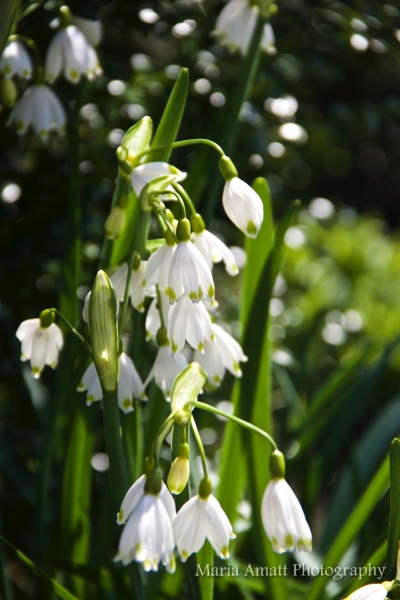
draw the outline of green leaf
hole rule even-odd
[[[198,363],[194,362],[188,365],[175,379],[171,393],[171,406],[172,412],[184,409],[186,404],[196,399],[198,395],[203,388],[207,378],[206,375]]]
[[[197,554],[197,562],[199,566],[202,570],[202,573],[209,565],[209,570],[211,574],[214,563],[214,552],[212,547],[207,538],[202,548]],[[213,600],[214,581],[214,577],[200,574],[198,578],[200,586],[202,600]]]
[[[398,548],[400,537],[400,440],[396,438],[393,441],[390,448],[390,512],[387,557],[387,571],[386,576],[390,579],[396,575],[396,571]]]
[[[366,523],[376,505],[386,492],[389,486],[390,473],[389,464],[389,457],[387,457],[381,465],[367,489],[355,507],[333,543],[328,553],[324,562],[324,568],[332,567],[333,568],[338,565],[340,560],[346,551],[353,542],[364,524]],[[314,580],[306,600],[320,600],[323,591],[329,580],[327,576],[318,575]]]
[[[53,589],[57,596],[63,600],[80,600],[71,593],[64,587],[45,573],[45,572],[35,565],[36,564],[23,553],[14,547],[11,543],[7,541],[4,537],[0,536],[0,539],[12,549],[15,553],[18,558],[26,565],[37,575],[45,581],[51,584]]]
[[[14,23],[20,4],[20,0],[2,0],[1,7],[0,34],[0,57],[7,43],[8,38],[11,34]]]
[[[185,106],[188,88],[188,69],[184,68],[180,72],[170,96],[157,130],[151,145],[152,148],[170,144],[175,140],[180,124]],[[146,162],[168,161],[172,149],[165,149],[151,154]]]

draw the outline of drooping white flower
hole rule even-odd
[[[74,24],[60,29],[55,35],[50,44],[47,52],[45,64],[46,76],[47,81],[52,82],[63,72],[66,79],[72,83],[78,83],[82,75],[92,80],[103,72],[96,52],[83,33]]]
[[[198,249],[206,261],[210,269],[211,269],[214,263],[224,262],[226,270],[230,276],[236,276],[239,272],[234,256],[227,246],[226,246],[217,236],[206,230],[199,233],[193,232],[191,239],[196,248]]]
[[[213,323],[212,327],[215,341],[211,344],[205,343],[203,354],[197,351],[194,356],[194,360],[198,362],[206,373],[209,382],[215,386],[219,386],[225,374],[226,369],[230,371],[235,377],[241,377],[242,373],[240,366],[240,362],[246,362],[247,360],[239,343],[219,325]]]
[[[175,181],[179,182],[184,180],[186,178],[186,174],[175,167],[165,162],[148,162],[133,169],[130,176],[133,189],[138,198],[144,186],[154,179],[168,175],[176,175]]]
[[[166,243],[155,251],[149,258],[147,262],[146,279],[145,285],[146,289],[150,289],[154,285],[158,284],[161,291],[168,295],[169,287],[169,283],[168,282],[171,262],[175,253],[177,246],[169,231],[165,233]]]
[[[205,259],[199,251],[190,240],[190,224],[187,219],[183,219],[178,223],[177,230],[177,237],[179,242],[172,258],[168,278],[168,295],[171,303],[175,302],[185,293],[194,302],[198,302],[204,297],[213,302],[215,289],[211,271]]]
[[[162,310],[163,320],[166,324],[168,321],[168,317],[170,309],[170,305],[169,300],[167,296],[164,292],[160,290],[161,308],[158,303],[158,298],[156,297],[151,301],[146,317],[145,325],[146,333],[146,339],[148,340],[155,337],[160,327],[161,327],[160,310]]]
[[[144,306],[145,288],[144,288],[147,263],[146,261],[141,261],[138,259],[137,264],[133,265],[138,267],[132,270],[129,292],[129,296],[131,300],[132,306],[140,312],[144,312]],[[119,301],[123,302],[128,270],[128,265],[125,263],[112,275],[110,279],[115,289]]]
[[[57,365],[59,352],[63,346],[63,338],[61,330],[54,322],[54,317],[51,321],[51,324],[47,324],[46,320],[41,318],[24,320],[17,329],[16,336],[21,342],[21,360],[24,361],[30,360],[33,378],[39,378],[42,370],[46,364],[53,368]]]
[[[230,0],[222,10],[218,17],[216,22],[215,33],[221,44],[225,45],[232,50],[238,49],[244,55],[246,54],[252,38],[259,12],[259,7],[255,5],[252,6],[249,0]],[[271,54],[275,54],[274,38],[271,26],[267,23],[264,27],[263,36],[260,44],[262,49]]]
[[[33,71],[33,67],[31,58],[23,43],[19,40],[10,40],[7,44],[0,58],[0,71],[3,76],[7,78],[17,75],[22,78],[30,79]]]
[[[135,398],[146,399],[144,387],[134,365],[134,363],[128,355],[122,352],[119,357],[118,401],[119,406],[124,413],[133,412],[133,405],[132,400]],[[86,404],[90,405],[95,401],[101,400],[103,396],[99,378],[94,363],[91,363],[83,375],[81,380],[77,388],[78,392],[87,390]]]
[[[175,505],[171,495],[167,488],[158,482],[158,493],[152,493],[148,487],[150,475],[146,479],[143,488],[144,492],[141,496],[141,482],[134,492],[134,506],[125,525],[121,536],[117,555],[114,560],[119,561],[126,565],[134,560],[143,564],[145,571],[157,571],[159,562],[165,565],[168,572],[174,572],[175,566],[174,549],[175,545],[172,524],[175,514]],[[169,496],[170,500],[165,499]]]
[[[223,205],[226,213],[230,220],[247,236],[256,239],[263,220],[263,206],[262,201],[258,194],[247,184],[236,176],[226,181],[223,193]]]
[[[145,493],[145,488],[147,477],[146,475],[142,475],[128,490],[122,502],[120,510],[117,516],[117,524],[124,524],[137,506],[140,500]],[[174,501],[165,483],[161,479],[161,489],[158,495],[164,504],[167,512],[170,516],[172,522],[175,517],[176,511]]]
[[[30,125],[34,129],[35,133],[45,140],[52,129],[64,134],[66,122],[66,116],[63,108],[55,93],[48,86],[41,84],[34,84],[27,88],[21,97],[14,106],[10,114],[7,124],[14,124],[18,134],[23,135]]]
[[[369,584],[360,588],[349,595],[345,600],[383,600],[387,598],[387,594],[389,590],[392,586],[392,582],[384,582],[381,584]]]
[[[229,558],[229,541],[237,536],[233,533],[232,527],[226,515],[217,499],[211,493],[211,485],[209,493],[201,493],[201,486],[205,480],[202,480],[199,487],[199,493],[184,504],[178,513],[173,523],[173,527],[176,545],[181,555],[181,559],[184,563],[191,554],[200,550],[207,538],[219,557],[224,559]]]
[[[212,324],[207,310],[202,302],[194,303],[185,293],[179,299],[171,308],[168,317],[168,336],[173,353],[180,352],[183,348],[186,340],[192,347],[200,352],[204,352],[204,346],[205,342],[213,343],[213,337]]]
[[[167,401],[170,401],[170,395],[174,381],[177,376],[187,365],[187,360],[182,354],[178,353],[172,354],[168,344],[168,339],[166,329],[160,328],[157,334],[157,340],[159,347],[155,361],[151,370],[144,384],[144,388],[154,378],[157,385],[162,391]]]
[[[76,15],[72,15],[71,20],[72,24],[76,26],[85,36],[86,38],[93,47],[96,47],[100,43],[102,36],[102,25],[101,21],[88,19]]]
[[[265,531],[272,544],[274,551],[280,554],[288,551],[292,552],[296,549],[310,552],[312,548],[312,535],[304,514],[303,510],[296,496],[290,486],[283,477],[271,479],[263,495],[261,511],[262,519]]]

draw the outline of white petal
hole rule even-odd
[[[140,499],[144,493],[144,489],[146,481],[146,476],[142,475],[139,479],[135,481],[133,485],[128,490],[122,502],[120,510],[118,514],[117,522],[118,524],[125,523],[131,513],[136,507]]]
[[[97,373],[94,362],[92,362],[89,366],[84,373],[78,386],[77,390],[80,391],[88,390],[92,383],[94,378],[97,377]]]
[[[46,329],[39,328],[35,330],[32,341],[31,361],[32,373],[35,378],[41,377],[39,376],[45,364],[47,352],[48,342],[48,333]]]
[[[387,596],[387,590],[383,585],[379,584],[369,584],[357,590],[350,595],[346,600],[384,600]]]
[[[249,237],[256,237],[261,226],[263,218],[263,205],[261,200],[257,193],[248,185],[237,177],[235,177],[225,183],[223,194],[223,206],[228,216],[232,221],[243,233]]]
[[[211,494],[204,502],[207,517],[206,524],[206,531],[207,537],[217,554],[222,558],[229,558],[229,540],[234,536],[231,525],[225,513],[216,498]]]
[[[40,327],[40,321],[39,317],[34,319],[29,319],[22,322],[19,326],[16,332],[16,337],[21,341],[22,341],[26,334],[30,331],[36,329]]]
[[[198,552],[204,544],[206,537],[204,508],[200,502],[202,502],[197,495],[185,503],[179,511],[173,523],[174,536],[177,547],[181,555],[183,562],[194,552]]]

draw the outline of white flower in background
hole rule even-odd
[[[158,387],[162,390],[166,400],[170,401],[170,394],[174,381],[177,376],[187,365],[187,360],[182,354],[178,353],[172,355],[169,346],[169,341],[167,335],[167,331],[161,327],[157,333],[157,342],[159,347],[155,361],[151,370],[144,384],[146,388],[150,381],[154,378]]]
[[[383,600],[387,598],[387,594],[393,584],[392,582],[384,582],[381,584],[369,584],[360,588],[349,595],[345,600]]]
[[[205,342],[213,343],[213,337],[212,324],[207,310],[202,302],[197,303],[193,303],[185,293],[171,308],[168,317],[168,336],[173,353],[180,352],[183,348],[186,340],[192,347],[200,352],[204,352],[204,346]]]
[[[213,385],[218,387],[224,378],[226,368],[236,377],[241,377],[242,373],[240,366],[240,362],[245,362],[248,360],[243,351],[239,343],[219,325],[213,323],[212,327],[215,341],[211,344],[205,343],[203,355],[197,351],[194,356],[194,360],[199,363],[207,375],[208,381]]]
[[[134,262],[134,267],[132,272],[129,290],[129,296],[131,300],[132,306],[140,312],[144,312],[145,282],[145,277],[147,262],[138,260]],[[124,298],[128,269],[128,265],[125,263],[109,278],[114,287],[119,301],[122,302]]]
[[[21,97],[14,106],[10,114],[7,124],[14,124],[19,135],[24,134],[30,125],[33,129],[44,141],[52,129],[64,134],[66,122],[66,116],[62,105],[53,91],[48,86],[40,84],[34,84],[27,88]]]
[[[179,182],[184,180],[186,178],[186,174],[175,167],[165,162],[149,162],[134,168],[131,174],[131,181],[134,192],[139,197],[142,190],[149,182],[160,177],[168,175],[176,175],[175,181]]]
[[[152,493],[148,489],[148,477],[144,485],[144,490],[124,527],[119,544],[118,552],[114,560],[119,561],[126,565],[134,560],[143,564],[145,571],[157,571],[159,562],[166,566],[167,571],[172,573],[175,569],[174,549],[175,545],[172,524],[175,514],[175,505],[169,491],[162,485],[158,494]],[[172,500],[167,505],[162,496],[162,490],[166,490],[163,494],[168,494]]]
[[[102,73],[102,70],[96,52],[83,33],[74,25],[70,25],[65,28],[63,26],[55,35],[50,44],[46,55],[45,68],[47,81],[53,82],[63,70],[65,78],[72,83],[78,83],[82,75],[91,80]]]
[[[42,370],[46,364],[53,368],[57,365],[59,352],[63,346],[63,338],[61,330],[54,322],[54,317],[43,317],[43,312],[40,318],[26,320],[21,323],[16,332],[16,336],[21,342],[21,361],[30,360],[33,378],[39,378]]]
[[[234,256],[227,246],[216,236],[205,229],[204,221],[200,215],[196,214],[191,216],[191,223],[193,231],[191,237],[192,242],[202,255],[206,261],[210,269],[212,269],[213,263],[218,263],[224,260],[226,271],[233,276],[238,274],[239,270]]]
[[[133,412],[133,405],[132,400],[135,398],[146,399],[144,387],[132,361],[128,355],[122,352],[119,357],[118,401],[119,406],[124,413]],[[95,401],[101,400],[103,396],[99,378],[94,363],[91,363],[83,375],[80,383],[77,388],[78,392],[87,390],[86,404],[90,405]]]
[[[3,76],[7,78],[17,75],[22,78],[30,79],[33,71],[33,67],[31,58],[23,43],[19,40],[10,40],[7,44],[0,58],[0,71]]]
[[[211,484],[209,484],[209,489],[202,493],[203,482],[208,480],[202,480],[199,487],[199,493],[184,504],[178,513],[173,523],[173,527],[176,545],[181,555],[181,559],[184,563],[190,555],[199,551],[205,543],[206,538],[208,539],[218,556],[224,559],[229,558],[229,541],[237,536],[233,533],[232,527],[226,515],[218,501],[211,493]]]
[[[221,44],[225,45],[232,50],[237,49],[244,55],[246,54],[251,41],[259,13],[259,7],[255,5],[252,6],[249,0],[230,0],[222,10],[218,17],[216,22],[215,33]],[[267,24],[264,27],[263,36],[261,42],[261,48],[270,54],[275,54],[274,37],[271,25]]]
[[[226,213],[230,220],[247,236],[256,239],[263,220],[263,204],[261,199],[257,193],[247,184],[236,176],[225,182],[223,194],[223,205]]]
[[[154,285],[158,284],[161,291],[168,295],[168,282],[171,262],[175,253],[177,246],[169,231],[165,233],[166,243],[155,251],[149,258],[147,262],[146,278],[145,289],[151,289]]]
[[[168,298],[164,292],[160,291],[161,307],[159,307],[157,296],[151,301],[146,317],[145,325],[146,335],[146,340],[156,337],[157,332],[161,326],[160,309],[162,310],[163,320],[166,324],[168,321],[168,317],[170,309],[170,304]]]
[[[86,38],[93,47],[96,47],[100,43],[102,36],[102,25],[101,21],[88,19],[76,15],[72,15],[71,20],[72,24],[76,26],[85,36]]]
[[[187,294],[190,299],[194,302],[198,302],[203,296],[212,302],[214,298],[215,289],[211,271],[205,259],[190,240],[191,231],[188,219],[183,219],[178,223],[177,230],[177,237],[179,242],[171,261],[168,279],[168,294],[171,304],[179,299],[183,294]]]
[[[84,305],[82,311],[82,319],[83,319],[85,323],[89,324],[89,307],[91,294],[91,290],[86,296],[84,301]]]
[[[271,479],[263,495],[261,511],[262,519],[265,531],[272,544],[274,551],[278,553],[288,552],[293,552],[295,548],[309,552],[312,550],[312,535],[301,506],[292,489],[283,477]]]
[[[147,477],[146,475],[142,475],[128,490],[122,502],[120,510],[117,516],[117,524],[124,524],[137,506],[140,500],[145,493],[145,488]],[[158,496],[163,502],[167,512],[170,515],[171,521],[175,518],[175,504],[170,492],[164,482],[161,479],[161,489]]]

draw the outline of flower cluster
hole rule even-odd
[[[37,60],[34,82],[14,105],[9,116],[8,124],[14,124],[19,135],[23,134],[31,127],[44,142],[52,130],[62,134],[66,126],[66,113],[58,97],[46,83],[53,83],[62,72],[70,83],[78,83],[82,77],[87,77],[90,81],[102,73],[98,57],[93,45],[99,42],[101,37],[101,26],[99,22],[71,16],[68,7],[64,6],[59,10],[60,29],[55,35],[48,48],[44,67],[39,63],[35,41],[15,35],[11,36],[0,59],[0,73],[7,78],[17,76],[28,80],[32,78],[34,71],[33,61],[28,50],[33,50]]]

